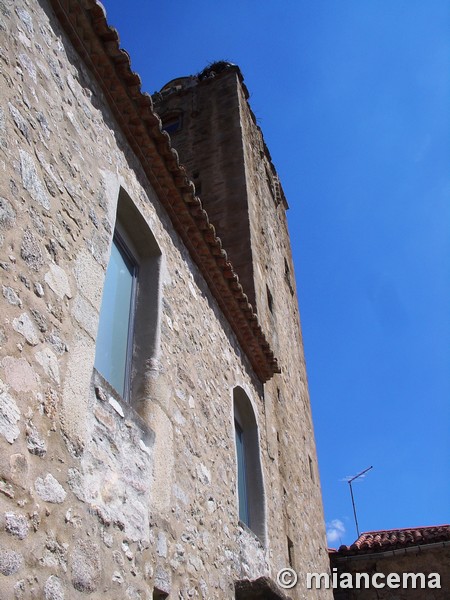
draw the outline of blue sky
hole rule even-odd
[[[450,523],[450,201],[449,101],[450,97],[450,2],[444,0],[296,0],[250,2],[246,0],[222,2],[169,0],[163,3],[132,0],[104,0],[109,22],[119,30],[122,45],[131,55],[133,68],[142,76],[144,90],[153,93],[174,77],[197,73],[211,61],[226,59],[241,66],[250,95],[250,102],[264,135],[290,204],[289,217],[325,511],[331,547],[352,542],[356,536],[348,486],[344,479],[373,464],[374,468],[364,480],[353,483],[361,531]]]

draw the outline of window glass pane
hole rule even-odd
[[[130,315],[133,292],[135,266],[120,247],[118,241],[114,239],[109,263],[107,269],[103,293],[96,347],[95,367],[120,395],[125,396],[127,358],[129,338]]]
[[[244,437],[243,430],[236,421],[235,423],[235,429],[238,475],[238,491],[239,513],[239,519],[248,526],[250,526],[249,520],[248,499],[247,494],[246,475],[245,454]]]

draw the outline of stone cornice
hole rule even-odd
[[[199,198],[195,196],[195,189],[179,162],[177,153],[171,146],[169,135],[161,129],[161,123],[153,108],[151,97],[141,92],[141,78],[132,71],[129,55],[120,47],[118,32],[107,24],[104,7],[95,0],[50,0],[53,9],[71,42],[98,82],[113,113],[130,146],[140,161],[145,172],[178,233],[204,277],[211,291],[232,328],[259,379],[264,382],[280,371],[277,361],[235,272]]]

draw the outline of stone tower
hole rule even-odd
[[[262,134],[248,101],[249,94],[238,66],[222,61],[209,66],[196,76],[183,77],[172,80],[153,96],[155,107],[162,120],[162,124],[195,186],[196,191],[254,309],[267,339],[277,359],[280,372],[264,384],[263,392],[269,457],[281,476],[276,484],[281,492],[278,517],[279,535],[276,542],[280,554],[286,553],[286,557],[301,573],[310,570],[317,559],[326,571],[326,554],[320,486],[308,390],[295,280],[286,213],[288,205],[278,176]]]

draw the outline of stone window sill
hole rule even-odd
[[[125,401],[121,396],[98,371],[94,367],[91,383],[95,396],[99,402],[110,407],[119,418],[123,419],[132,423],[139,429],[142,435],[142,442],[148,447],[152,447],[154,443],[155,433],[136,411],[131,404]]]

